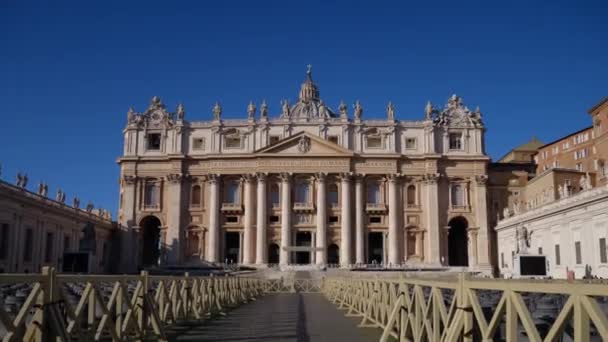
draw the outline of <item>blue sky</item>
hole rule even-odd
[[[155,1],[30,1],[0,0],[0,158],[3,179],[13,181],[18,170],[28,172],[31,189],[44,178],[53,197],[57,186],[66,190],[70,201],[73,194],[115,212],[118,200],[118,167],[115,159],[121,154],[122,134],[129,105],[143,111],[152,96],[159,95],[171,110],[182,101],[190,120],[209,118],[214,101],[222,102],[225,117],[245,117],[247,102],[267,99],[272,113],[279,113],[281,98],[295,99],[308,63],[313,64],[313,76],[326,103],[336,108],[341,99],[351,104],[359,98],[364,108],[364,117],[383,117],[388,100],[394,103],[398,119],[421,119],[427,99],[441,106],[453,92],[461,96],[470,108],[480,105],[487,127],[487,151],[495,160],[512,147],[535,136],[546,142],[590,124],[586,110],[607,95],[608,5],[605,1],[484,2],[310,1],[241,2]]]

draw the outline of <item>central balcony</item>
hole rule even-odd
[[[387,211],[387,208],[385,204],[383,203],[366,203],[366,211],[372,213],[383,213]]]
[[[296,212],[311,212],[315,210],[314,204],[311,202],[294,202],[293,206],[293,210]]]
[[[242,205],[239,203],[222,203],[221,210],[222,212],[231,213],[241,213],[243,210]]]

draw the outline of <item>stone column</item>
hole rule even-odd
[[[266,175],[258,172],[257,177],[257,212],[256,235],[256,264],[265,264],[268,262],[267,257],[267,199]]]
[[[123,175],[122,190],[122,218],[120,224],[128,228],[126,232],[121,232],[121,249],[122,253],[121,272],[126,273],[136,272],[138,263],[139,263],[137,243],[138,237],[138,233],[134,227],[139,225],[135,220],[136,196],[136,189],[137,177],[133,176]],[[15,226],[15,236],[19,236],[24,229],[19,230]],[[21,260],[22,254],[17,254],[15,260]],[[20,252],[20,248],[15,248]],[[75,243],[72,239],[71,244]],[[19,244],[14,245],[19,247]]]
[[[442,249],[441,246],[441,238],[443,234],[439,225],[439,213],[438,208],[439,204],[438,191],[438,184],[439,174],[434,173],[424,175],[424,182],[426,190],[426,203],[424,203],[424,210],[426,214],[426,220],[428,239],[426,253],[427,257],[426,259],[429,263],[438,265],[441,264]]]
[[[164,240],[166,252],[166,263],[170,265],[175,265],[181,263],[182,259],[182,241],[183,241],[181,229],[181,210],[183,206],[182,199],[182,174],[170,174],[166,176],[168,182],[167,207],[166,235]]]
[[[400,236],[399,218],[400,210],[398,190],[398,175],[388,175],[388,209],[389,213],[388,222],[388,238],[389,242],[388,249],[388,261],[392,264],[397,264],[401,263],[399,246],[401,241]]]
[[[312,265],[316,264],[316,253],[313,251],[311,251],[310,256],[310,264]],[[316,245],[316,232],[311,232],[311,247],[313,247],[313,249]]]
[[[287,173],[281,173],[281,236],[280,259],[280,265],[286,265],[290,263],[290,256],[291,252],[285,249],[291,246],[291,197],[291,175]]]
[[[352,264],[351,250],[352,246],[351,212],[351,193],[350,189],[351,185],[351,175],[346,173],[341,175],[341,233],[340,262],[341,266],[347,266]]]
[[[243,255],[242,264],[252,264],[254,261],[254,225],[254,209],[253,186],[254,179],[253,175],[243,175],[244,189],[244,231],[242,251],[243,251]]]
[[[326,244],[327,236],[326,230],[327,224],[327,218],[326,211],[327,213],[326,192],[326,175],[323,173],[318,173],[317,176],[317,194],[316,192],[317,219],[316,244],[312,245],[319,249],[316,252],[316,264],[321,265],[325,265],[327,262],[326,258],[327,254],[327,242]]]
[[[209,233],[207,243],[208,243],[207,250],[207,260],[211,262],[218,262],[220,258],[219,255],[220,227],[219,221],[220,193],[219,189],[221,178],[219,175],[211,174],[208,176],[209,190]]]
[[[487,211],[487,192],[486,183],[488,178],[487,175],[479,175],[475,177],[475,190],[476,199],[475,208],[476,218],[478,229],[478,234],[476,234],[476,244],[478,253],[477,260],[476,260],[480,267],[485,268],[489,271],[491,270],[490,257],[492,248],[496,246],[491,246],[490,235],[488,224]]]
[[[242,264],[244,259],[244,250],[243,246],[244,244],[243,242],[244,232],[239,232],[239,251],[236,263],[238,264]]]
[[[477,266],[478,258],[478,237],[477,239],[478,232],[478,228],[472,227],[470,227],[467,231],[468,239],[468,243],[467,245],[469,249],[468,253],[469,257],[469,267],[473,267]]]
[[[359,175],[355,178],[355,212],[356,248],[356,264],[362,264],[366,263],[365,256],[365,229],[364,223],[365,201],[363,192],[364,178]]]

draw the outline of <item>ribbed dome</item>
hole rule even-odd
[[[299,95],[299,100],[290,110],[290,117],[293,119],[310,119],[327,118],[338,117],[335,113],[320,100],[320,96],[318,88],[312,79],[310,65],[307,71],[306,80],[302,83]]]

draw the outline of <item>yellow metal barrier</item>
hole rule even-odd
[[[18,286],[22,292],[30,291],[22,305],[16,305],[16,312],[7,312],[9,304],[0,302],[0,319],[6,330],[1,341],[38,341],[54,339],[65,341],[72,339],[85,340],[111,339],[117,341],[140,339],[151,337],[158,340],[166,340],[164,327],[182,320],[203,319],[216,314],[224,314],[224,308],[244,303],[264,294],[266,285],[265,280],[240,277],[201,277],[177,276],[150,276],[145,271],[136,276],[94,275],[57,275],[53,268],[45,267],[42,274],[8,274],[0,276],[0,286]]]
[[[597,299],[608,297],[608,283],[595,282],[547,280],[519,280],[473,279],[462,273],[457,280],[432,280],[407,278],[391,279],[328,278],[324,280],[323,289],[324,294],[341,309],[347,310],[346,315],[361,317],[360,327],[378,327],[384,330],[380,341],[387,341],[391,338],[401,341],[493,341],[500,325],[504,323],[503,328],[507,341],[518,341],[522,333],[530,341],[559,341],[567,324],[572,324],[574,341],[591,341],[591,322],[602,341],[608,341],[608,320],[606,311],[600,308]],[[548,329],[541,335],[524,300],[524,296],[531,293],[563,295],[565,299],[563,307]],[[494,291],[499,299],[488,322],[480,304],[480,294],[484,291]]]

